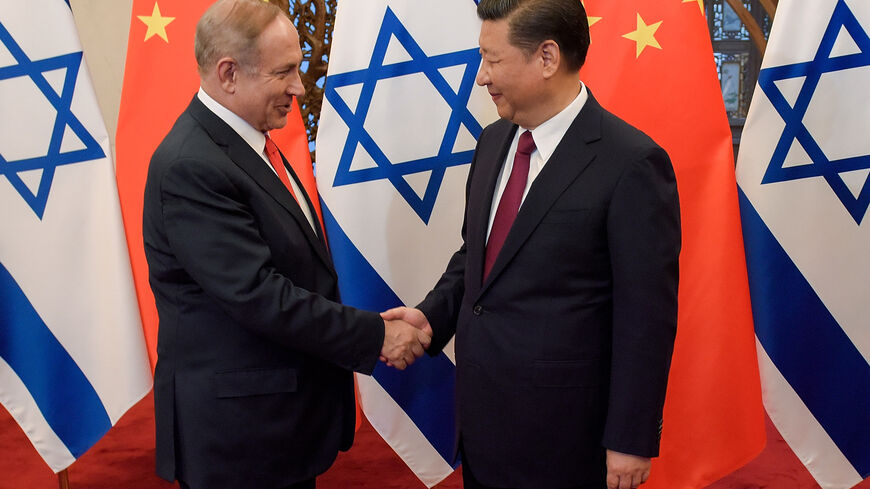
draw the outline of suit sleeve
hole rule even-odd
[[[243,193],[230,177],[216,169],[208,162],[192,159],[183,159],[173,163],[161,178],[161,210],[168,242],[181,266],[223,310],[239,324],[261,336],[290,348],[322,358],[348,370],[369,373],[373,370],[383,343],[384,325],[378,314],[342,305],[294,285],[289,278],[278,272],[271,262],[272,252],[260,234],[256,220],[246,205]]]
[[[660,147],[653,147],[628,166],[616,186],[607,219],[613,283],[613,317],[611,371],[608,408],[603,439],[603,446],[614,451],[650,457],[658,455],[663,407],[677,319],[678,261],[681,239],[679,207],[675,176],[668,156]]]

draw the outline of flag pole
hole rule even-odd
[[[69,489],[69,478],[68,469],[64,469],[57,474],[58,475],[59,489]]]

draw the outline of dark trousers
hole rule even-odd
[[[293,484],[279,489],[316,489],[316,484],[314,478]],[[181,489],[191,489],[184,481],[178,480],[179,485]]]
[[[469,465],[465,453],[461,450],[462,469],[463,489],[498,489],[493,487],[484,485],[475,478]]]
[[[460,441],[460,451],[462,466],[463,489],[511,489],[484,485],[474,477],[471,466],[468,461]],[[595,485],[585,486],[578,486],[575,488],[564,488],[567,489],[606,489],[606,485],[599,486]]]
[[[481,483],[474,477],[471,466],[469,462],[460,437],[459,450],[461,458],[462,467],[463,489],[508,489],[510,488],[497,488],[492,486],[488,486]]]

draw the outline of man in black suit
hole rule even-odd
[[[455,334],[457,425],[465,488],[635,488],[648,478],[651,458],[658,454],[663,404],[676,327],[680,220],[675,176],[667,154],[651,139],[603,109],[577,77],[589,45],[587,16],[578,0],[480,0],[478,7],[482,64],[476,81],[489,91],[502,119],[487,127],[480,136],[468,178],[463,241],[437,285],[416,309],[400,308],[385,312],[384,318],[403,318],[434,334],[429,354],[437,354]]]
[[[145,249],[160,320],[155,386],[158,475],[195,489],[246,488],[315,488],[315,477],[329,467],[339,451],[350,448],[354,429],[354,401],[352,371],[371,373],[380,355],[401,369],[421,354],[430,337],[407,323],[382,320],[378,315],[339,304],[336,274],[310,200],[290,167],[268,138],[268,131],[284,126],[294,98],[304,92],[298,71],[302,56],[296,29],[278,7],[258,0],[220,0],[205,13],[197,25],[195,49],[202,87],[151,158],[145,193],[144,216]]]

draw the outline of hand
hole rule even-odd
[[[419,310],[414,308],[410,308],[402,306],[390,309],[380,314],[383,320],[399,320],[404,321],[419,329],[429,335],[430,339],[433,335],[433,331],[425,315]],[[380,360],[389,366],[393,366],[391,362],[382,354]],[[427,343],[426,348],[429,348]]]
[[[412,364],[416,359],[423,355],[424,349],[428,347],[431,341],[431,336],[402,320],[384,320],[385,328],[384,343],[381,353],[381,359],[385,360],[387,364],[401,370]]]
[[[397,307],[381,313],[381,317],[386,320],[402,320],[427,333],[430,337],[433,336],[433,331],[429,322],[423,312],[415,308],[401,307]]]
[[[646,481],[649,476],[651,464],[650,458],[616,452],[611,450],[606,450],[606,458],[607,476],[606,481],[608,489],[634,489]]]

